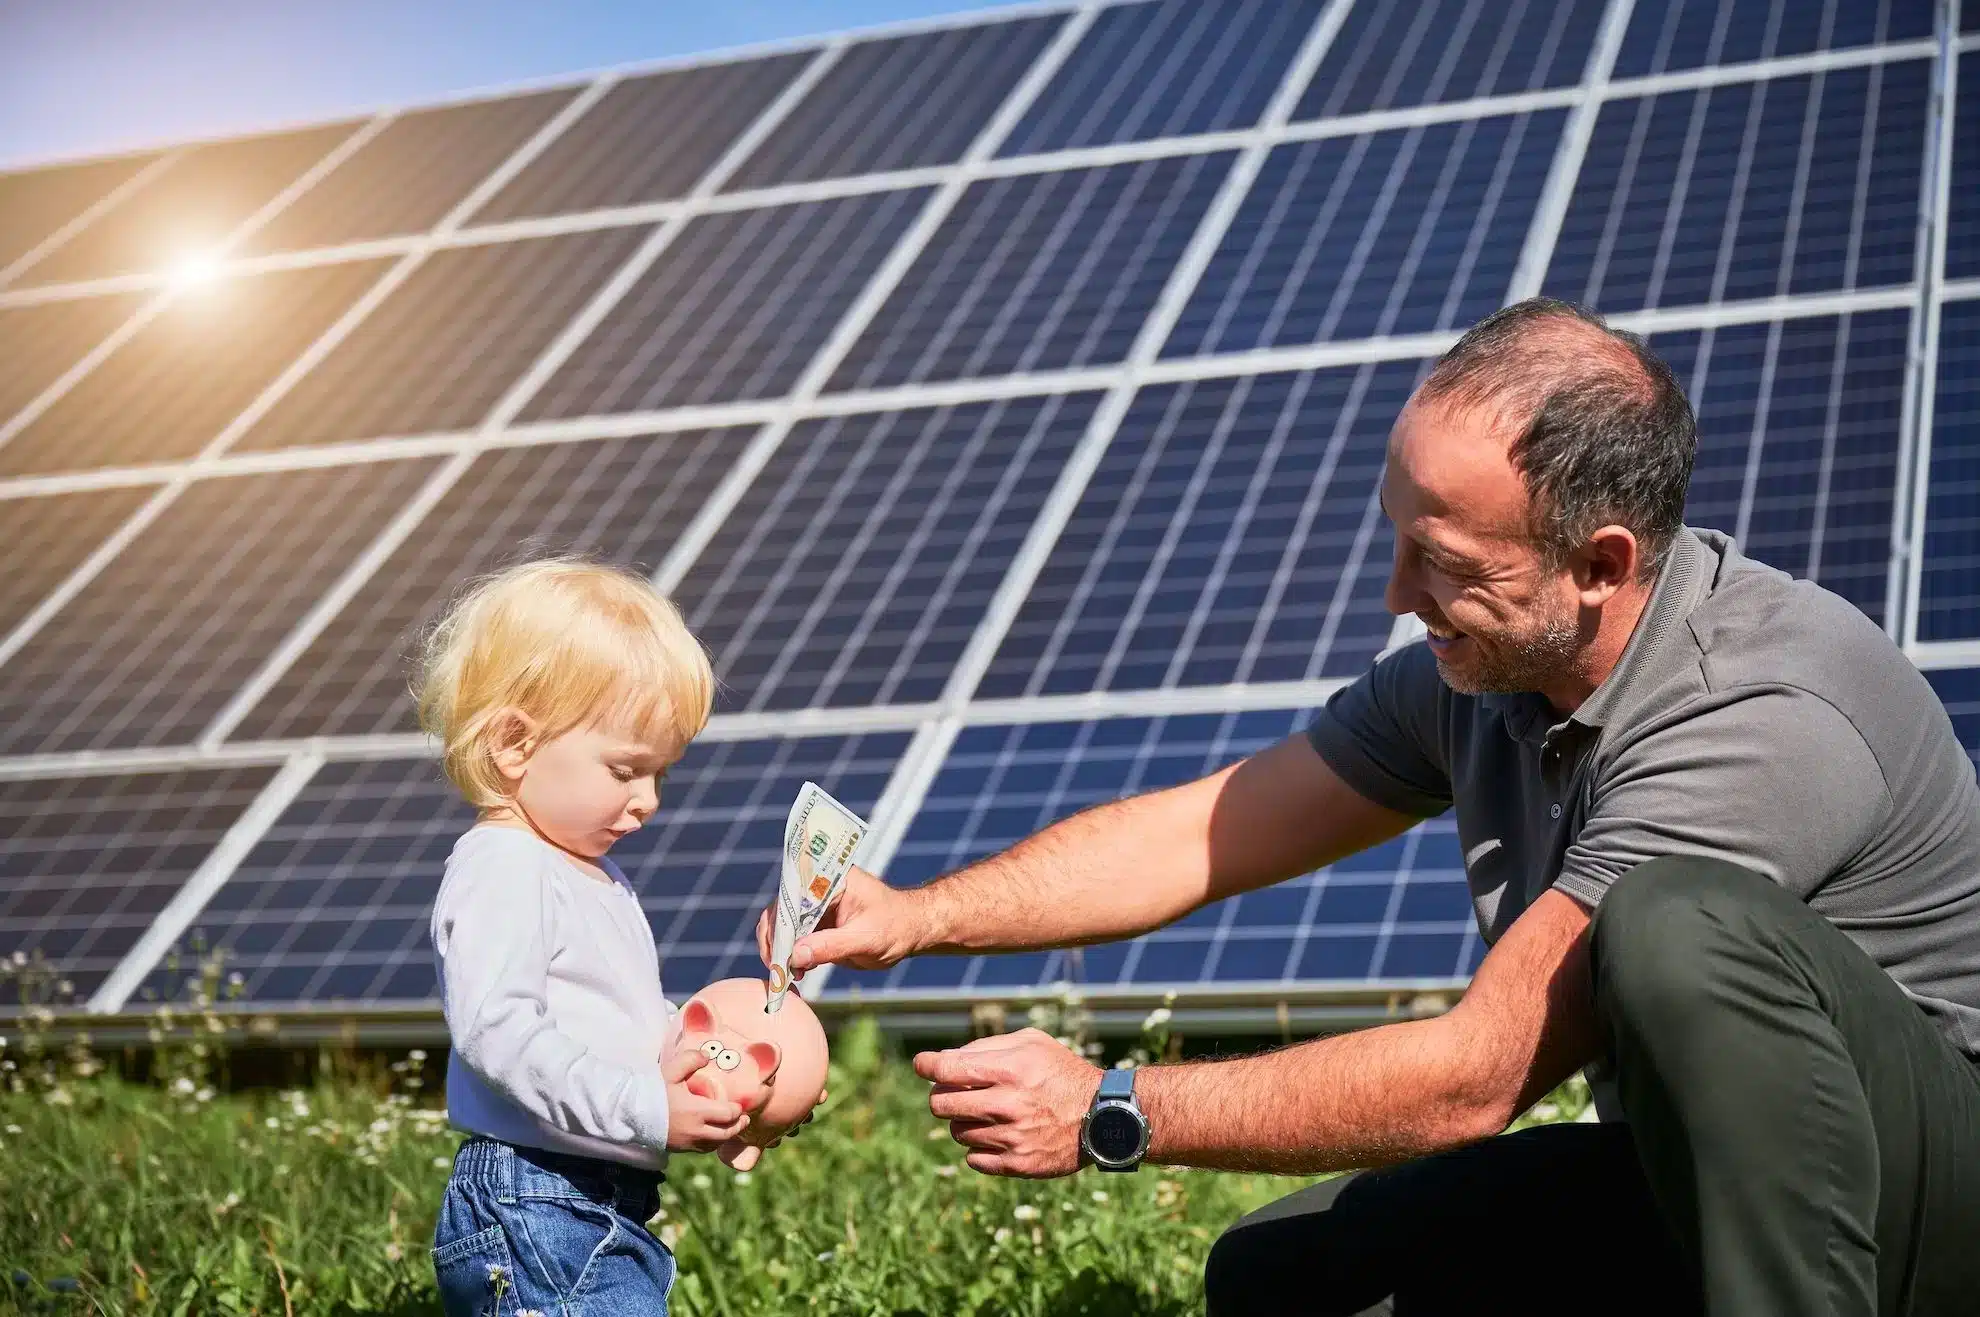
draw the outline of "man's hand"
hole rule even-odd
[[[916,1073],[936,1086],[930,1097],[931,1114],[950,1122],[953,1138],[969,1150],[965,1163],[981,1173],[1029,1178],[1048,1178],[1072,1174],[1080,1167],[1079,1130],[1100,1083],[1101,1071],[1043,1032],[1031,1027],[1013,1034],[980,1039],[961,1048],[916,1055]]]
[[[855,866],[850,869],[840,894],[823,916],[817,928],[794,944],[790,966],[794,978],[802,978],[804,971],[828,963],[868,970],[888,968],[918,949],[918,922],[909,893],[894,889],[869,872]],[[757,927],[760,955],[766,967],[770,964],[775,902],[760,915]]]

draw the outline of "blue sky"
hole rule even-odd
[[[0,0],[0,166],[93,154],[182,139],[330,117],[472,89],[626,63],[993,6],[980,0],[569,0],[537,4],[515,0],[19,0]]]

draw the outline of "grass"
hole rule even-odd
[[[456,1134],[447,1128],[417,1053],[388,1071],[277,1093],[226,1095],[206,1084],[219,1053],[199,1038],[164,1049],[160,1076],[142,1085],[108,1076],[82,1049],[37,1055],[31,1035],[0,1055],[8,1091],[0,1091],[0,1311],[183,1314],[437,1314],[427,1249]],[[1148,1168],[1135,1175],[1014,1183],[975,1175],[925,1107],[926,1089],[868,1022],[852,1026],[836,1040],[830,1103],[814,1124],[742,1177],[703,1157],[677,1157],[653,1228],[674,1248],[681,1267],[671,1310],[689,1317],[765,1313],[981,1315],[1178,1314],[1200,1311],[1202,1261],[1219,1231],[1241,1214],[1308,1181]]]

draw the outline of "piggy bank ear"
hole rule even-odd
[[[707,1004],[697,999],[690,999],[681,1012],[681,1022],[684,1033],[707,1034],[716,1032],[716,1025],[714,1015]]]
[[[760,1072],[763,1081],[768,1082],[781,1064],[781,1053],[776,1044],[766,1041],[757,1041],[749,1044],[745,1050]]]

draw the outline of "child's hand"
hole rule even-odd
[[[723,1144],[716,1151],[719,1159],[733,1171],[744,1172],[751,1170],[760,1159],[763,1150],[757,1146],[745,1143],[738,1139]]]
[[[687,1080],[709,1062],[709,1058],[696,1049],[682,1049],[669,1056],[662,1065],[662,1072],[667,1084],[668,1108],[668,1148],[672,1151],[706,1152],[716,1150],[735,1139],[747,1125],[748,1117],[740,1104],[720,1098],[705,1097],[688,1089]]]

